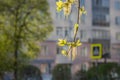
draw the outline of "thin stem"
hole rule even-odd
[[[80,0],[78,0],[78,8],[77,19],[77,23],[79,26],[79,14],[80,4]],[[78,28],[77,28],[74,33],[74,43],[76,41],[77,31],[78,33]]]
[[[77,23],[79,26],[79,18],[80,20],[79,16],[80,12],[79,14],[80,4],[80,0],[78,0],[78,7],[77,11],[78,9],[77,18]],[[74,33],[74,43],[76,41],[77,31],[78,33],[78,28],[77,28]],[[67,55],[72,48],[72,46],[68,49],[67,53]],[[71,54],[72,54],[72,53],[71,52]],[[72,59],[72,56],[71,57]]]

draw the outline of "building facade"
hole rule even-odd
[[[81,6],[85,6],[86,12],[87,10],[87,15],[82,15],[80,18],[80,24],[79,31],[77,35],[77,39],[78,38],[81,40],[82,44],[82,46],[78,47],[77,51],[77,55],[76,59],[72,62],[72,71],[73,73],[80,69],[82,69],[86,70],[91,66],[90,63],[95,61],[90,58],[90,48],[91,44],[95,43],[99,43],[102,44],[103,48],[103,54],[105,53],[109,53],[111,56],[111,58],[107,60],[109,61],[116,62],[120,62],[120,20],[120,0],[81,0]],[[53,20],[54,31],[51,34],[46,41],[40,44],[41,48],[40,56],[35,60],[33,62],[34,65],[39,67],[43,73],[50,73],[55,64],[62,63],[69,63],[72,61],[67,58],[61,55],[61,52],[60,52],[62,48],[57,45],[57,42],[59,38],[65,38],[69,40],[72,40],[73,38],[73,27],[77,20],[77,15],[76,17],[77,11],[76,7],[77,6],[73,5],[71,14],[67,19],[64,15],[63,11],[62,10],[59,14],[56,10],[56,1],[59,1],[57,0],[48,0],[50,8],[50,12]],[[102,59],[98,61],[103,61],[103,59]]]

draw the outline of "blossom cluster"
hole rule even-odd
[[[71,52],[72,56],[71,54],[72,58],[72,61],[75,57],[76,53],[76,50],[75,52],[76,48],[82,44],[79,39],[77,40],[72,41],[70,42],[65,39],[58,39],[58,45],[63,47],[66,46],[68,47],[68,50],[62,50],[61,53],[65,56],[69,56],[70,58],[70,54],[69,53],[72,49],[72,54]],[[79,26],[80,25],[76,24],[74,26],[74,31],[77,32]],[[74,56],[74,57],[73,58],[73,56]]]
[[[62,9],[64,11],[64,15],[66,15],[66,16],[70,14],[71,12],[71,8],[72,6],[75,2],[75,0],[67,0],[64,2],[61,0],[60,0],[57,2],[56,3],[57,8],[56,8],[59,13]],[[79,9],[80,13],[80,15],[85,14],[86,14],[86,10],[84,8],[84,6]]]
[[[78,20],[78,21],[75,25],[74,23],[74,41],[70,42],[65,39],[58,39],[58,45],[63,47],[66,46],[68,47],[68,50],[62,50],[61,53],[65,56],[70,56],[70,54],[68,53],[73,52],[71,54],[72,60],[74,60],[76,56],[76,48],[82,44],[80,41],[81,40],[76,40],[76,36],[78,31],[79,26],[79,17]],[[61,0],[60,0],[56,2],[56,6],[57,6],[56,10],[59,12],[63,10],[64,11],[64,15],[67,16],[71,13],[71,8],[74,3],[75,5],[76,0],[67,0],[64,2]],[[82,7],[78,7],[78,13],[80,16],[77,16],[80,17],[82,14],[86,14],[86,10],[85,10],[84,6]],[[79,4],[78,6],[80,6]]]

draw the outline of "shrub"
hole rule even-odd
[[[55,66],[52,72],[53,77],[51,78],[54,80],[70,80],[71,78],[71,68],[69,64],[59,64]]]

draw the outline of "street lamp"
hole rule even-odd
[[[103,60],[104,58],[104,63],[107,63],[107,59],[110,58],[111,58],[110,53],[106,53],[102,54],[102,56]]]

